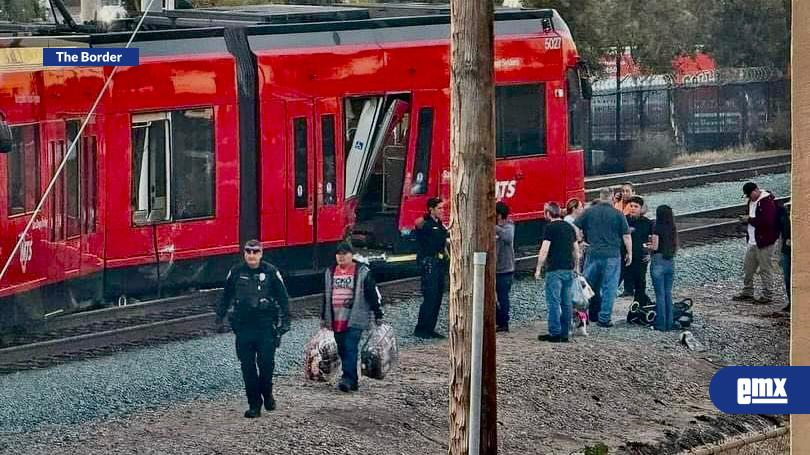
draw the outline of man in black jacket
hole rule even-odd
[[[267,262],[262,261],[262,246],[258,240],[249,240],[244,247],[244,261],[231,269],[226,279],[223,297],[216,309],[218,328],[222,329],[224,317],[230,306],[235,306],[230,321],[236,337],[236,351],[241,367],[249,408],[244,414],[246,418],[260,417],[262,403],[267,411],[275,409],[276,404],[272,392],[273,386],[272,381],[275,359],[275,351],[280,341],[280,337],[289,330],[288,294],[282,278],[277,268]]]

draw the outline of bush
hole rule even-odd
[[[762,148],[769,149],[789,149],[791,142],[791,129],[789,112],[782,111],[772,115],[762,132],[761,141],[758,145]]]
[[[666,133],[645,133],[640,140],[633,143],[629,148],[625,162],[625,167],[626,171],[634,171],[665,167],[670,166],[680,150],[676,144],[673,137]]]

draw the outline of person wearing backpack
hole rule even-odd
[[[773,264],[775,244],[779,236],[779,228],[778,211],[774,196],[770,193],[761,189],[753,182],[748,182],[743,187],[744,197],[748,198],[748,214],[740,218],[741,222],[747,225],[747,248],[744,260],[744,287],[740,293],[731,298],[735,301],[749,301],[760,304],[767,304],[772,302],[773,292]],[[762,292],[759,298],[754,297],[754,274],[759,272],[762,284]]]
[[[343,375],[336,388],[343,392],[358,391],[358,358],[359,344],[363,331],[368,328],[372,315],[377,326],[382,323],[383,314],[381,310],[381,295],[369,268],[366,264],[354,260],[352,246],[346,242],[341,242],[336,249],[336,265],[326,269],[324,276],[325,290],[324,299],[321,306],[321,327],[331,329],[334,333],[342,366]]]

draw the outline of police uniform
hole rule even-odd
[[[236,336],[236,352],[240,363],[250,410],[260,410],[263,401],[266,409],[271,410],[275,407],[272,391],[272,383],[275,349],[278,347],[281,335],[289,330],[288,293],[278,269],[269,263],[262,261],[257,268],[253,269],[243,262],[231,269],[226,280],[224,295],[216,310],[218,321],[222,320],[231,305],[235,307],[230,322]]]
[[[445,282],[449,260],[447,249],[448,231],[441,222],[426,214],[422,226],[416,232],[419,249],[417,260],[421,273],[421,282],[423,297],[423,302],[420,308],[417,324],[415,330],[415,335],[430,336],[435,335],[435,329],[445,288]]]

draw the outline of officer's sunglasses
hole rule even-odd
[[[248,254],[260,254],[262,253],[262,249],[256,248],[245,248],[244,251]]]

